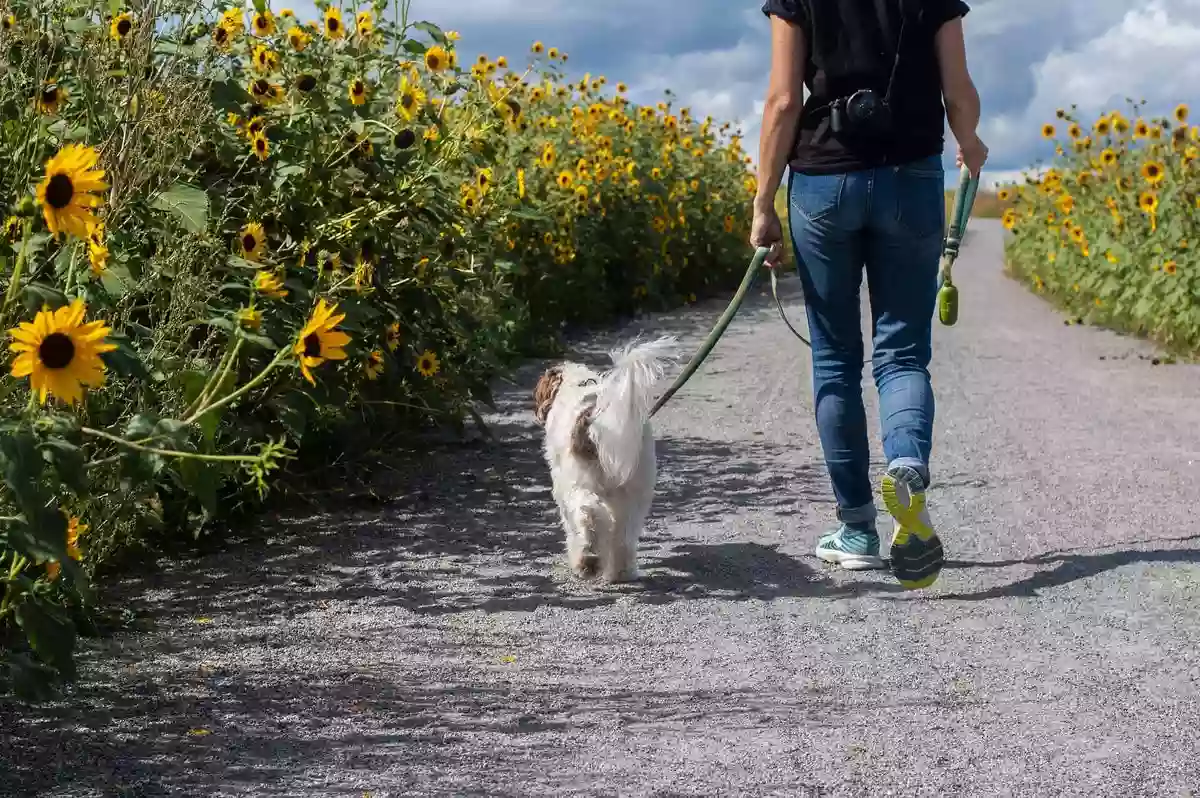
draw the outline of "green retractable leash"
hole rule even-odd
[[[951,273],[978,189],[978,178],[971,177],[969,170],[964,166],[961,171],[959,187],[956,192],[954,208],[944,243],[938,274],[938,317],[944,325],[950,326],[956,323],[958,316],[958,292],[951,279]],[[726,309],[699,349],[665,393],[657,400],[651,411],[651,417],[686,383],[711,352],[741,306],[759,271],[765,264],[769,249],[760,246],[753,255],[742,281]],[[811,343],[788,320],[778,293],[776,269],[771,265],[766,265],[770,273],[771,290],[779,315],[793,335],[811,349]]]
[[[952,282],[952,271],[977,193],[979,180],[971,175],[969,169],[964,165],[960,171],[960,179],[939,265],[937,303],[939,320],[946,326],[953,326],[958,319],[959,307],[958,289]]]

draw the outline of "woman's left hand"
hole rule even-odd
[[[750,244],[756,248],[761,247],[767,247],[770,251],[766,259],[767,263],[773,265],[779,260],[783,253],[782,226],[777,212],[773,205],[762,205],[755,203],[750,239]]]

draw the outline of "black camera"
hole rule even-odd
[[[892,110],[886,99],[870,88],[856,91],[848,97],[835,100],[830,107],[832,133],[858,138],[879,138],[891,132],[892,118]]]

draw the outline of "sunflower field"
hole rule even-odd
[[[300,19],[288,9],[180,0],[0,0],[0,266],[4,287],[0,318],[8,355],[0,386],[0,688],[36,696],[74,675],[76,638],[99,600],[104,578],[132,550],[154,550],[158,542],[200,534],[235,508],[253,508],[305,453],[318,458],[332,431],[458,427],[489,401],[488,384],[521,354],[553,346],[563,331],[689,301],[737,283],[745,265],[749,202],[755,187],[736,131],[666,101],[638,107],[602,76],[567,77],[568,54],[536,42],[518,58],[464,56],[455,33],[409,17],[407,4],[384,0],[342,7],[319,1],[316,19]]]
[[[1146,336],[1183,355],[1200,354],[1200,260],[1196,210],[1200,202],[1200,128],[1189,125],[1189,107],[1179,104],[1168,118],[1142,114],[1142,104],[1134,104],[1129,117],[1116,110],[1086,124],[1072,109],[1058,111],[1058,123],[1045,123],[1041,135],[1056,142],[1056,162],[1039,176],[1026,176],[1024,184],[1002,187],[998,197],[1007,203],[1002,224],[1014,233],[1006,249],[1010,272],[1066,310],[1072,318],[1067,323],[1087,321]]]

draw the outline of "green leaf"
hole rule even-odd
[[[36,562],[59,561],[66,559],[66,540],[67,520],[60,511],[38,508],[31,513],[26,512],[26,517],[32,523],[11,522],[7,529],[7,543],[9,547]]]
[[[22,301],[29,313],[36,313],[44,307],[54,310],[69,304],[69,299],[63,292],[56,287],[40,283],[31,282],[22,289]]]
[[[263,347],[269,350],[274,351],[278,349],[278,345],[270,338],[264,335],[243,331],[241,335],[248,341]]]
[[[412,39],[408,39],[403,42],[403,49],[415,56],[423,56],[427,50],[427,46],[420,42]]]
[[[101,285],[111,298],[118,299],[122,297],[135,287],[135,283],[128,269],[124,264],[116,263],[111,263],[101,276]]]
[[[86,474],[85,459],[81,448],[61,438],[54,438],[42,442],[40,446],[44,459],[52,465],[61,480],[65,484],[78,495],[85,495],[88,491],[89,484]]]
[[[151,380],[151,374],[125,336],[111,333],[107,337],[108,341],[116,345],[117,349],[101,354],[106,366],[121,376],[147,380]]]
[[[57,674],[53,669],[33,659],[24,653],[6,653],[7,661],[0,661],[0,666],[7,670],[6,682],[11,686],[12,693],[23,700],[33,702],[50,700],[57,696],[53,687]]]
[[[184,488],[197,499],[204,511],[210,516],[216,516],[219,511],[219,498],[218,494],[223,480],[220,470],[211,463],[193,459],[185,459],[179,462],[178,470]]]
[[[149,438],[154,434],[155,427],[161,421],[157,416],[151,413],[140,413],[131,418],[125,429],[124,436],[127,440],[136,441]]]
[[[62,611],[45,602],[27,596],[18,606],[15,612],[16,620],[24,632],[32,649],[43,662],[55,668],[62,677],[68,680],[75,679],[74,651],[76,636],[76,630],[69,617],[65,616]]]
[[[43,468],[43,462],[37,451],[36,439],[26,431],[22,430],[0,435],[0,462],[3,466],[3,476],[18,505],[27,518],[41,510],[46,502],[41,483]]]
[[[447,37],[440,27],[433,23],[426,21],[413,22],[413,27],[426,33],[438,43],[445,46],[448,42]]]
[[[156,195],[149,203],[152,208],[170,212],[176,215],[187,230],[194,233],[206,230],[209,208],[208,194],[201,189],[180,181],[167,190]]]

